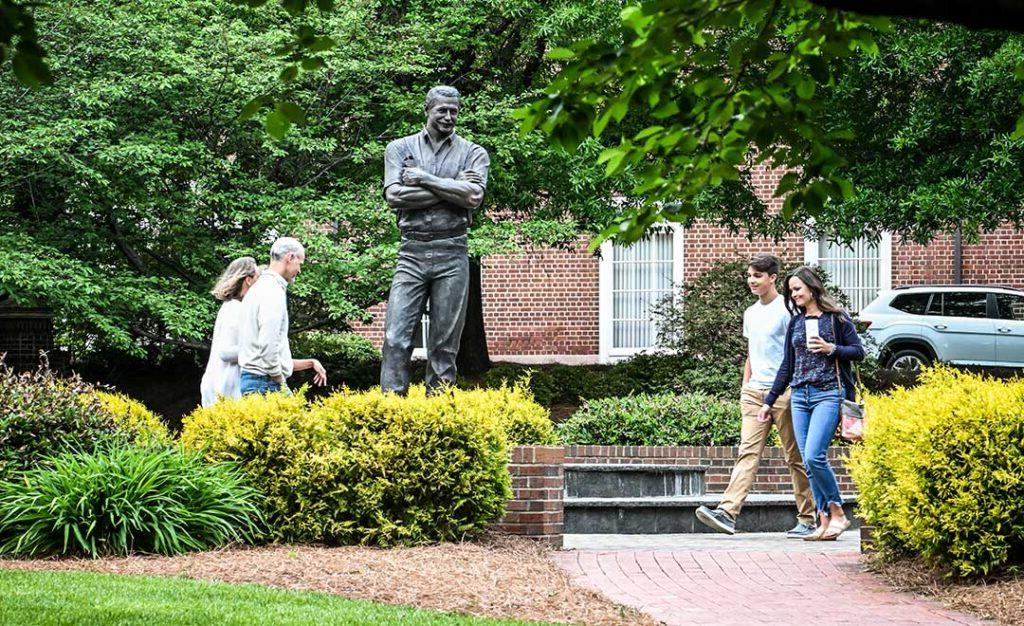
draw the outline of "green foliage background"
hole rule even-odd
[[[601,148],[595,141],[573,156],[554,151],[539,136],[522,140],[509,113],[553,73],[542,55],[548,43],[591,33],[617,13],[617,3],[507,1],[346,3],[325,16],[312,12],[302,18],[311,27],[331,35],[339,45],[323,54],[325,68],[300,74],[287,87],[289,97],[306,110],[308,123],[275,143],[257,121],[238,121],[238,114],[253,97],[281,95],[274,52],[294,25],[281,7],[248,8],[225,0],[123,2],[73,0],[39,8],[35,15],[55,81],[50,87],[30,92],[8,73],[0,76],[0,299],[50,306],[57,312],[61,343],[82,350],[109,348],[142,355],[201,345],[214,317],[214,301],[206,294],[214,277],[231,258],[248,253],[264,260],[271,239],[287,233],[306,242],[310,259],[293,290],[293,331],[311,327],[342,328],[383,297],[392,271],[397,232],[380,192],[382,154],[387,142],[422,127],[423,94],[435,83],[452,83],[466,94],[459,131],[489,149],[493,163],[487,206],[502,209],[501,222],[480,215],[472,242],[473,254],[510,250],[525,241],[553,244],[574,239],[576,231],[601,220],[615,184],[603,181],[594,160]]]

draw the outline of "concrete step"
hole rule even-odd
[[[646,497],[596,498],[567,497],[564,501],[564,534],[633,534],[696,533],[715,532],[695,518],[695,510],[703,504],[713,509],[720,500],[721,494],[705,495]],[[796,521],[795,501],[791,494],[750,494],[736,523],[738,532],[781,532],[792,528]],[[844,496],[844,510],[857,527],[859,522],[854,515],[856,496]]]
[[[565,464],[565,497],[570,498],[633,498],[700,495],[705,492],[704,474],[708,466],[687,466],[660,464]]]

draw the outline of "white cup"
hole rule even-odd
[[[811,348],[810,341],[812,337],[820,337],[818,319],[816,318],[805,318],[805,331],[807,344],[807,348]]]

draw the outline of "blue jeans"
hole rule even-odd
[[[821,513],[829,514],[829,505],[833,503],[841,506],[842,502],[836,477],[828,459],[827,452],[836,431],[840,417],[841,396],[838,390],[822,390],[810,385],[803,385],[792,389],[791,404],[792,420],[798,446],[803,459],[817,509]]]
[[[274,393],[281,391],[281,384],[268,376],[251,373],[243,370],[240,379],[240,391],[241,395]]]

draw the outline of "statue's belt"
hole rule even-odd
[[[401,234],[402,238],[426,242],[457,237],[466,235],[467,231],[466,227],[462,227],[447,230],[426,232],[404,231]]]

